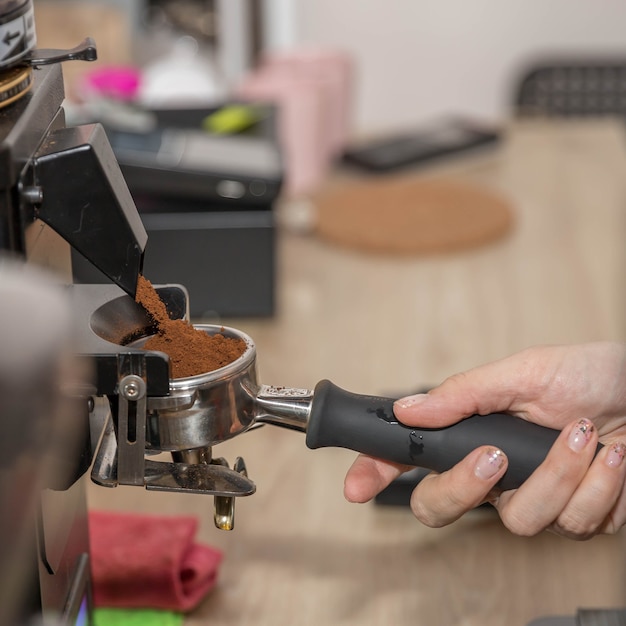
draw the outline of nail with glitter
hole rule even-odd
[[[610,467],[616,468],[620,466],[626,456],[626,445],[620,442],[611,445],[608,453],[605,459],[605,463]]]
[[[490,480],[501,469],[506,459],[502,451],[496,448],[490,448],[482,453],[475,467],[475,476],[484,480]]]
[[[594,426],[588,419],[581,419],[575,426],[568,436],[568,444],[571,449],[576,452],[582,451],[585,446],[589,441],[594,431]]]

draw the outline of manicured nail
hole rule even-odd
[[[594,431],[594,426],[588,419],[581,419],[575,426],[568,436],[568,444],[571,449],[576,452],[580,452],[584,448],[591,438]]]
[[[496,448],[490,448],[482,453],[475,467],[475,475],[479,478],[486,480],[491,479],[502,467],[505,462],[505,457],[502,451]]]
[[[626,456],[626,446],[622,443],[615,443],[611,445],[611,446],[607,455],[605,459],[606,464],[610,467],[616,468],[620,466],[624,460]]]
[[[394,404],[401,408],[408,408],[420,404],[426,400],[429,396],[425,393],[422,393],[409,396],[396,400]]]

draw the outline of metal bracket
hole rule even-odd
[[[132,485],[143,486],[145,482],[144,471],[146,432],[147,394],[147,387],[145,377],[145,360],[141,354],[128,353],[120,356],[118,363],[120,375],[117,392],[118,400],[117,439],[117,467],[119,483],[125,485]]]
[[[146,433],[148,406],[192,406],[196,394],[184,394],[180,397],[148,398],[145,376],[145,360],[141,354],[128,353],[118,355],[118,370],[120,376],[116,391],[117,402],[117,431],[114,427],[112,416],[108,417],[92,469],[91,478],[98,485],[115,488],[118,484],[142,486],[149,490],[213,495],[215,499],[215,523],[218,528],[229,530],[234,526],[234,497],[252,495],[256,490],[256,486],[248,477],[243,459],[238,458],[232,470],[224,459],[210,460],[210,449],[196,449],[175,453],[175,462],[154,461],[146,459]]]
[[[232,470],[224,462],[214,463],[188,463],[151,461],[144,458],[143,463],[145,474],[141,483],[149,490],[202,494],[228,498],[251,495],[256,491],[256,486],[248,477],[242,460],[238,458]],[[93,466],[91,476],[92,481],[100,486],[112,488],[124,483],[118,479],[118,470],[119,458],[115,432],[110,416],[107,421]]]

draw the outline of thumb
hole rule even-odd
[[[445,393],[446,382],[429,392],[407,396],[399,399],[394,402],[393,408],[395,416],[402,422],[410,426],[431,427],[435,428],[449,425],[457,422],[475,413],[464,409],[465,404],[462,398]],[[444,395],[440,394],[443,387]]]
[[[394,404],[394,413],[399,420],[411,426],[440,427],[449,425],[475,414],[485,414],[508,411],[515,400],[515,385],[511,385],[511,379],[501,364],[492,363],[452,376],[427,393],[421,393],[398,399]]]

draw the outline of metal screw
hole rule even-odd
[[[43,189],[39,186],[32,186],[28,187],[24,187],[21,192],[22,197],[25,202],[32,205],[40,205],[43,201]]]
[[[123,395],[130,399],[136,398],[139,393],[139,386],[135,382],[131,382],[124,385],[123,391]]]
[[[126,399],[132,401],[136,401],[140,399],[144,396],[146,388],[145,382],[138,376],[134,375],[130,375],[121,380],[121,395]]]

